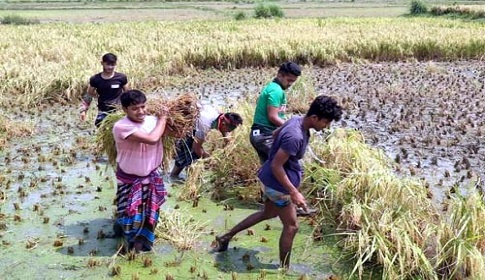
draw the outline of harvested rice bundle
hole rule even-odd
[[[244,121],[242,125],[231,133],[230,141],[227,144],[222,141],[220,132],[214,129],[209,132],[207,136],[205,146],[211,155],[210,158],[200,159],[188,169],[187,179],[178,199],[183,200],[192,200],[205,191],[210,191],[212,199],[221,200],[231,197],[237,197],[245,202],[252,201],[259,198],[259,191],[260,187],[257,177],[257,171],[260,165],[256,153],[250,143],[247,141],[254,113],[254,107],[250,102],[250,98],[244,101],[240,101],[234,109],[240,114]]]
[[[197,97],[193,94],[183,94],[172,100],[164,98],[158,97],[147,100],[147,106],[149,114],[156,114],[160,110],[162,106],[168,107],[170,113],[167,119],[167,125],[174,131],[183,136],[191,134],[194,128],[195,123],[199,116],[199,109],[197,103]]]
[[[116,166],[116,155],[117,155],[114,137],[112,130],[116,122],[125,116],[124,112],[118,111],[113,113],[106,116],[99,127],[96,132],[96,153],[98,156],[104,153],[108,156],[108,160],[110,164],[114,167]]]
[[[157,97],[147,99],[147,114],[155,114],[163,107],[168,107],[169,113],[167,120],[167,128],[175,132],[182,137],[188,134],[192,133],[196,121],[199,116],[199,109],[197,105],[197,97],[193,94],[183,94],[174,99],[170,100],[165,98]],[[99,154],[105,153],[108,157],[109,162],[114,168],[116,165],[116,155],[117,155],[114,137],[112,131],[114,124],[126,115],[122,112],[118,111],[107,116],[101,124],[96,133],[96,153]],[[173,157],[175,145],[173,137],[162,137],[164,149],[164,165],[168,165],[168,161]]]

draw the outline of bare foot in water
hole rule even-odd
[[[228,238],[223,235],[224,236],[216,236],[216,244],[215,251],[220,252],[222,252],[227,251],[230,240],[230,238]]]

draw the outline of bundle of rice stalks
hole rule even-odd
[[[249,200],[259,195],[259,186],[257,176],[257,171],[260,166],[256,153],[249,141],[249,133],[254,112],[254,108],[247,102],[239,105],[233,111],[239,113],[243,119],[243,124],[237,128],[231,133],[231,137],[226,144],[220,132],[213,130],[207,135],[207,143],[204,143],[204,148],[211,153],[211,157],[197,162],[191,166],[185,186],[186,190],[179,199],[185,199],[194,197],[200,191],[208,190],[207,185],[211,186],[210,190],[214,199],[224,199],[230,196],[238,196],[244,200]]]
[[[202,159],[197,161],[187,168],[187,179],[183,187],[183,191],[179,192],[178,199],[183,201],[194,200],[198,198],[201,192],[208,190],[202,188],[210,186],[208,180],[209,180],[206,172],[205,164],[206,159]]]
[[[148,114],[155,114],[160,111],[162,107],[168,107],[169,115],[167,119],[167,125],[174,131],[184,136],[192,133],[195,123],[199,116],[199,109],[197,103],[197,97],[193,94],[182,94],[173,99],[168,99],[160,96],[148,99],[146,104],[148,109]]]
[[[436,229],[439,222],[437,211],[427,196],[427,191],[421,180],[400,178],[393,172],[391,160],[384,155],[382,151],[368,147],[359,131],[336,129],[325,142],[317,137],[313,139],[311,146],[318,160],[305,166],[305,184],[315,189],[325,189],[332,193],[333,216],[337,218],[338,228],[348,236],[344,241],[344,249],[354,253],[356,261],[354,269],[361,277],[366,263],[377,263],[383,266],[384,279],[405,279],[419,276],[423,279],[435,279],[437,274],[432,261],[436,254]]]
[[[193,94],[183,94],[174,99],[170,99],[158,97],[149,97],[147,101],[147,110],[148,114],[155,114],[159,112],[162,107],[168,108],[169,114],[167,120],[167,125],[166,130],[171,130],[181,137],[186,135],[192,133],[196,120],[199,116],[199,109],[197,105],[197,97]],[[105,118],[96,132],[97,154],[107,154],[109,163],[114,167],[116,165],[116,148],[114,138],[112,131],[114,124],[126,115],[120,110],[109,115]],[[168,167],[168,162],[173,156],[175,149],[174,138],[162,136],[164,151],[164,164]]]

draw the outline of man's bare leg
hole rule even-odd
[[[174,165],[170,174],[170,179],[174,180],[178,180],[180,179],[179,176],[182,171],[183,171],[183,167],[179,167],[176,165]]]
[[[259,222],[273,218],[277,216],[277,211],[276,207],[273,202],[267,200],[264,205],[264,209],[250,215],[242,221],[235,226],[229,231],[223,235],[215,237],[218,243],[218,247],[215,249],[220,252],[227,250],[229,242],[233,236],[242,231],[253,226]]]
[[[280,237],[279,244],[280,265],[284,268],[288,269],[290,265],[291,253],[293,242],[295,236],[298,231],[298,225],[296,213],[296,209],[294,205],[290,204],[285,207],[278,209],[278,215],[283,224],[283,230]]]

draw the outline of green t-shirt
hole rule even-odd
[[[272,131],[278,127],[272,124],[268,118],[267,107],[268,106],[279,108],[278,115],[282,118],[284,118],[287,103],[286,98],[284,91],[280,85],[274,81],[263,88],[258,98],[256,107],[255,111],[253,124],[259,127],[263,127],[268,129]]]

